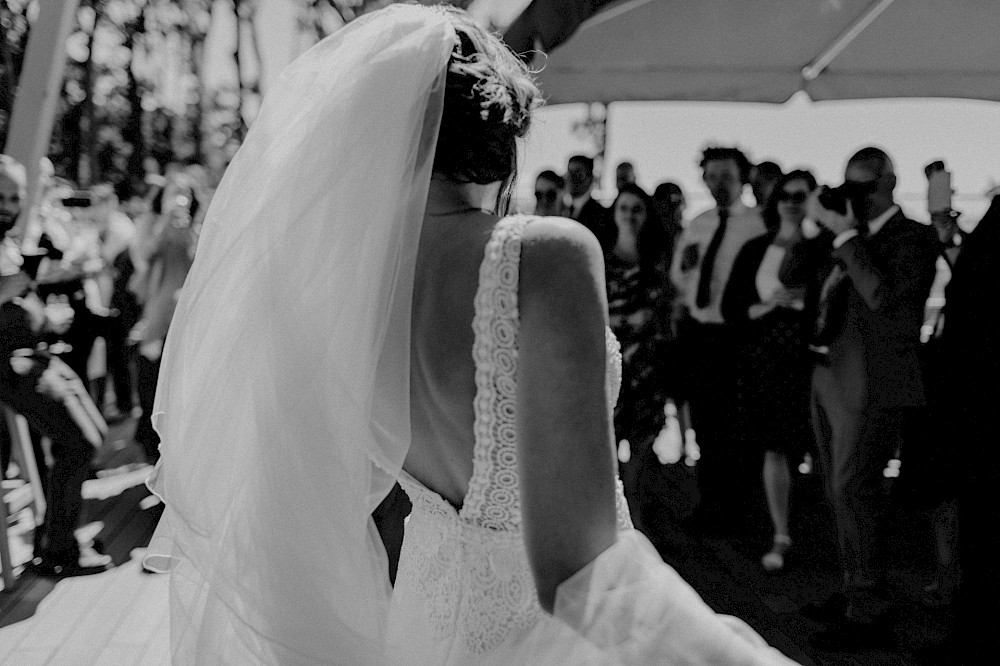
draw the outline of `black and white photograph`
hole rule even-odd
[[[1000,638],[1000,4],[969,0],[0,0],[0,666],[977,666],[995,663]]]

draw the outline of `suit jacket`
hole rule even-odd
[[[605,254],[613,249],[617,239],[617,230],[609,210],[590,197],[583,205],[576,220],[587,227],[598,239]]]
[[[830,297],[841,300],[841,307],[831,309],[844,319],[828,344],[827,362],[836,388],[846,407],[878,409],[925,405],[925,393],[919,356],[920,332],[924,319],[926,300],[935,277],[939,243],[932,228],[908,219],[898,211],[874,236],[855,236],[833,251],[832,256],[847,274]]]
[[[13,352],[19,349],[33,349],[42,340],[42,336],[32,330],[27,312],[20,306],[9,301],[0,305],[0,402],[14,406],[18,404],[18,396],[28,393],[33,393],[33,388],[46,364],[44,360],[45,354],[36,354],[35,359],[43,361],[35,364],[27,375],[23,376],[15,372],[10,362]]]

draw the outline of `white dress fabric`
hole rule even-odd
[[[253,666],[385,665],[384,630],[391,590],[386,555],[370,516],[394,484],[409,447],[410,316],[415,264],[444,98],[444,74],[457,38],[452,23],[440,9],[398,4],[360,17],[301,55],[279,77],[210,203],[192,265],[172,319],[163,354],[153,422],[162,440],[160,461],[149,484],[166,506],[146,554],[147,567],[170,572],[171,651],[174,664]]]
[[[715,615],[688,585],[668,567],[632,525],[620,481],[615,482],[618,543],[560,588],[556,616],[545,613],[539,606],[522,534],[517,465],[516,412],[519,319],[517,297],[521,236],[530,216],[506,217],[496,225],[484,252],[475,304],[473,354],[476,372],[473,474],[460,510],[402,470],[399,481],[414,505],[407,523],[389,615],[387,637],[392,664],[726,664],[789,663],[740,621]],[[618,341],[608,328],[606,383],[609,415],[613,409],[621,384],[621,356]]]

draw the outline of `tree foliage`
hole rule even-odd
[[[218,21],[219,8],[213,0],[80,0],[76,21],[67,42],[67,62],[49,153],[58,175],[83,185],[99,182],[113,182],[124,196],[142,191],[148,172],[163,169],[171,162],[198,162],[218,176],[237,150],[255,116],[262,96],[259,37],[268,27],[258,23],[259,0],[224,0],[236,20],[231,57],[235,81],[206,84],[206,40]],[[0,147],[4,141],[32,21],[41,0],[0,0]],[[298,0],[298,26],[303,46],[318,40],[359,16],[391,4],[392,0]],[[473,0],[457,0],[453,4],[466,8]],[[438,0],[420,0],[428,5]]]

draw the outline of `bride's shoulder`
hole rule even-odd
[[[556,272],[564,274],[588,274],[603,279],[604,266],[602,249],[594,234],[583,225],[571,219],[559,217],[531,217],[522,234],[521,265],[522,278],[524,273],[537,271],[541,274],[553,277]]]

